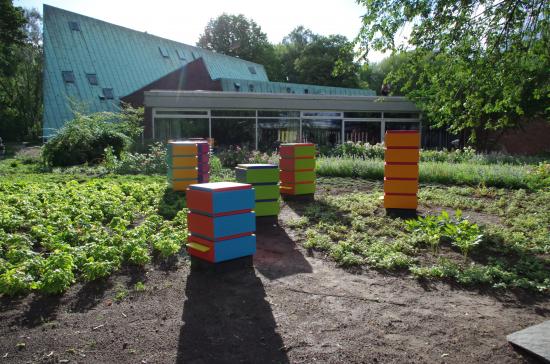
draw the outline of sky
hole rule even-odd
[[[301,24],[315,33],[324,35],[335,34],[345,35],[350,40],[356,37],[361,26],[361,16],[364,12],[364,7],[351,0],[279,0],[271,1],[249,0],[200,0],[196,1],[182,0],[156,0],[150,1],[132,0],[50,0],[46,1],[32,0],[15,0],[14,5],[29,8],[36,8],[41,12],[44,3],[67,10],[140,31],[146,31],[151,34],[188,44],[195,45],[209,20],[223,13],[236,14],[243,14],[257,23],[267,35],[271,43],[279,43],[292,30]],[[374,52],[368,56],[370,61],[377,62],[387,55]]]

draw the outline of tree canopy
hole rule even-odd
[[[7,140],[37,140],[41,134],[42,104],[42,53],[41,16],[36,9],[22,9],[13,7],[10,1],[1,0],[2,10],[0,14],[1,40],[1,63],[8,62],[8,67],[1,67],[0,82],[0,136]],[[5,32],[12,33],[8,36]]]
[[[272,45],[268,40],[267,36],[256,23],[252,19],[248,19],[242,14],[236,15],[224,14],[214,19],[211,19],[197,42],[197,46],[231,56],[266,65],[267,73],[276,72],[271,68],[276,67],[273,61],[274,55],[274,49]]]
[[[322,36],[314,33],[310,30],[300,26],[291,31],[284,39],[277,49],[281,64],[284,81],[299,83],[316,84],[328,86],[351,87],[358,87],[358,75],[359,67],[354,58],[353,43],[348,41],[346,37],[339,35]]]
[[[409,59],[398,69],[389,74],[389,81],[403,83],[402,90],[424,110],[428,118],[437,126],[446,126],[452,131],[470,130],[472,142],[488,131],[500,130],[517,125],[531,117],[548,114],[550,97],[550,25],[550,3],[544,0],[477,0],[469,2],[446,0],[357,0],[367,9],[363,18],[363,26],[358,38],[364,51],[379,50],[403,51],[408,48],[412,50]],[[398,45],[395,38],[410,27],[411,31],[407,44]]]

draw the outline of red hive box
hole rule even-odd
[[[289,143],[280,145],[279,152],[281,158],[279,163],[280,173],[280,193],[286,195],[302,195],[313,194],[315,191],[315,145],[312,143]]]

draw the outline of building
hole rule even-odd
[[[190,137],[212,137],[218,145],[238,144],[263,149],[270,149],[278,142],[305,140],[328,146],[350,140],[374,143],[382,141],[386,129],[420,129],[420,115],[414,104],[402,97],[377,97],[372,90],[356,89],[274,82],[270,82],[263,65],[209,51],[112,24],[44,4],[44,111],[43,138],[51,137],[76,112],[117,111],[122,102],[145,107],[146,113],[144,139],[162,140]]]

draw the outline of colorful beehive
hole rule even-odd
[[[170,141],[168,144],[167,154],[168,176],[168,182],[174,191],[185,191],[190,184],[205,183],[209,181],[209,144],[205,141]]]
[[[280,177],[281,183],[279,187],[281,194],[292,195],[301,195],[314,194],[315,190],[315,145],[312,143],[288,143],[280,145],[279,152],[281,157],[279,166],[280,170]]]
[[[264,216],[278,216],[280,208],[279,199],[280,195],[278,183],[279,181],[279,169],[277,165],[269,164],[239,164],[235,170],[237,181],[241,183],[248,183],[253,185],[255,192],[255,206],[254,210],[257,217]]]
[[[190,211],[188,215],[188,229],[190,233],[187,246],[187,250],[190,255],[214,263],[230,260],[255,254],[256,248],[256,238],[254,234],[256,226],[254,209],[255,203],[255,191],[250,184],[226,182],[194,184],[187,189],[187,206]]]
[[[420,135],[418,131],[406,130],[394,130],[385,132],[385,146],[384,187],[384,207],[387,209],[409,209],[416,210],[418,205],[417,193],[418,191],[418,178],[419,174],[418,170],[420,139]]]

